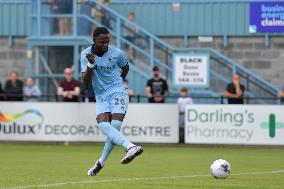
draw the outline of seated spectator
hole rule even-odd
[[[185,120],[185,109],[186,105],[191,104],[193,104],[193,102],[192,98],[189,97],[188,90],[187,88],[183,87],[180,91],[180,96],[177,101],[178,106],[179,110],[179,141],[180,143],[184,143],[184,136]]]
[[[1,81],[0,83],[0,101],[3,101],[4,97],[2,86]]]
[[[165,99],[168,94],[168,88],[167,81],[161,78],[160,79],[159,71],[159,67],[155,66],[153,69],[153,78],[147,81],[146,92],[146,94],[148,98],[148,102],[151,103],[165,103]]]
[[[10,79],[6,81],[4,89],[5,96],[5,100],[8,101],[23,101],[23,83],[18,77],[18,73],[16,71],[12,71],[10,74]]]
[[[27,101],[31,102],[35,102],[39,101],[39,97],[41,96],[41,90],[39,88],[34,82],[33,78],[29,77],[26,80],[26,85],[24,87],[23,91],[24,95],[24,99]]]
[[[129,98],[129,102],[131,102],[131,97],[134,96],[134,93],[132,89],[129,89],[128,82],[128,80],[126,79],[124,79],[124,85],[128,93]]]
[[[57,95],[62,96],[64,100],[64,102],[79,102],[80,90],[80,82],[74,79],[73,77],[73,73],[72,68],[65,68],[64,73],[65,79],[61,81],[59,86],[57,90]]]
[[[240,76],[238,74],[234,74],[232,77],[232,82],[228,84],[226,88],[223,96],[228,98],[228,104],[244,104],[244,100],[243,100],[245,89],[245,88],[240,82]]]

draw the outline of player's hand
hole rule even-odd
[[[93,54],[87,54],[86,57],[89,63],[94,64],[95,59],[95,55]]]

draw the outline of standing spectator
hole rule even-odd
[[[23,83],[18,77],[18,73],[16,71],[12,71],[10,74],[10,79],[6,81],[4,89],[4,92],[6,97],[6,101],[23,101]]]
[[[238,74],[234,74],[232,77],[232,82],[228,84],[226,88],[223,96],[228,98],[228,104],[244,104],[244,100],[243,100],[245,89],[245,88],[240,82],[240,76]]]
[[[168,94],[168,86],[166,80],[160,78],[159,73],[159,69],[156,65],[153,69],[153,78],[147,81],[146,92],[146,94],[148,98],[148,102],[153,103],[163,103],[165,102],[165,98]]]
[[[31,102],[35,102],[39,101],[39,97],[41,96],[41,91],[38,86],[38,85],[35,84],[33,78],[29,77],[26,80],[26,85],[24,87],[23,91],[25,100]]]
[[[129,84],[127,79],[124,79],[124,85],[128,93],[129,98],[129,102],[131,102],[131,97],[134,96],[134,93],[132,89],[130,89],[128,84]]]
[[[112,30],[111,23],[110,24],[111,19],[110,14],[109,12],[102,8],[101,12],[102,14],[101,21],[102,25],[106,27],[111,30]],[[110,3],[109,0],[104,0],[103,4],[107,7],[110,7]]]
[[[137,28],[132,24],[127,22],[125,25],[124,36],[126,40],[133,44],[135,44],[136,38],[137,33],[139,32]],[[126,43],[125,48],[126,46],[127,56],[130,62],[133,62],[134,58],[135,60],[135,56],[134,49],[127,44]],[[129,14],[128,12],[128,21],[133,22],[135,21],[136,17],[135,13],[134,12],[130,12]]]
[[[54,4],[53,11],[57,14],[72,14],[72,8],[73,10],[72,3],[74,1],[68,0],[54,0],[55,6]],[[59,17],[58,20],[59,31],[59,35],[70,35],[71,33],[71,18],[65,17]]]
[[[79,102],[80,90],[80,84],[78,80],[73,79],[73,73],[72,68],[65,68],[64,73],[65,79],[60,82],[60,85],[57,90],[57,95],[61,96],[64,98],[64,102]]]
[[[185,120],[185,109],[186,105],[191,104],[193,104],[193,100],[188,95],[188,89],[184,87],[180,89],[180,96],[177,101],[178,106],[179,110],[179,141],[180,143],[184,143],[184,136]]]
[[[284,85],[282,89],[282,90],[279,95],[280,98],[284,98]]]
[[[88,20],[82,17],[78,17],[77,20],[77,34],[81,36],[90,36],[91,30],[91,25],[92,23]],[[88,0],[77,0],[78,4],[78,10],[80,14],[83,14],[89,16],[87,17],[91,17],[92,3]]]
[[[3,90],[2,89],[2,85],[0,81],[0,101],[3,101],[4,97]]]

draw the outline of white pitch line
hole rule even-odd
[[[197,175],[179,176],[174,176],[154,177],[149,177],[133,178],[123,179],[125,178],[117,179],[97,180],[92,180],[78,181],[74,181],[58,183],[45,184],[35,185],[22,186],[7,188],[1,188],[4,189],[21,189],[40,188],[44,188],[57,186],[68,185],[84,184],[97,183],[104,183],[115,182],[128,181],[147,180],[153,180],[172,179],[192,178],[203,177],[211,177],[211,175],[207,174],[201,174]],[[264,172],[254,172],[242,173],[230,174],[233,176],[250,175],[254,175],[273,174],[284,173],[284,170],[274,170],[276,171]]]

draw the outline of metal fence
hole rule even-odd
[[[213,96],[201,96],[191,95],[187,97],[191,98],[194,104],[228,104],[228,98],[221,95],[222,96],[211,97]],[[263,104],[272,104],[270,105],[277,104],[284,104],[284,99],[279,97],[278,98],[266,97],[249,97],[247,96],[243,98],[244,102],[244,104],[259,104],[258,101],[260,100],[266,103]],[[64,102],[64,101],[63,97],[53,94],[44,94],[40,96],[31,100],[31,102]],[[135,96],[130,96],[129,99],[130,103],[148,103],[148,97],[144,95],[133,95]],[[78,102],[83,103],[94,103],[96,102],[95,97],[96,96],[90,95],[80,95],[78,98]],[[29,101],[27,97],[22,95],[13,95],[12,97],[21,98],[17,100],[9,100],[6,95],[1,94],[3,95],[0,95],[0,101]],[[180,98],[180,96],[174,95],[170,95],[165,98],[165,103],[177,103],[178,98]],[[280,102],[282,103],[277,103]]]

